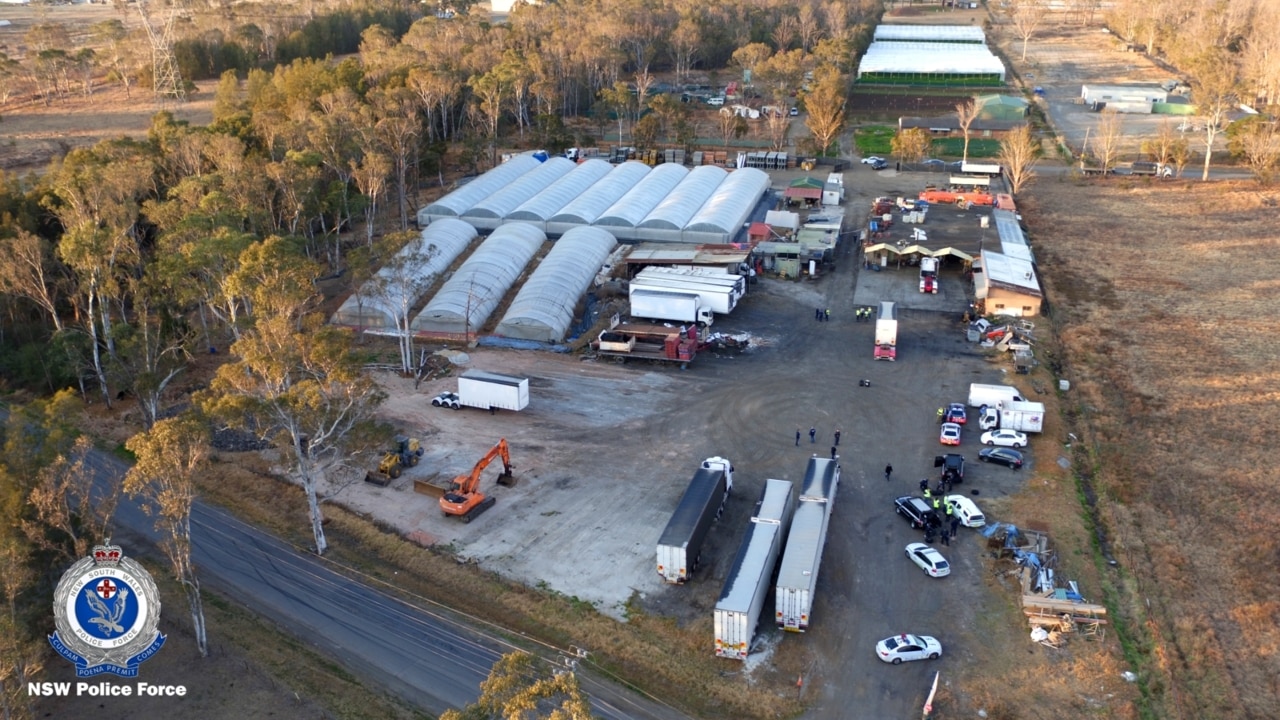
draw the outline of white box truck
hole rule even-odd
[[[768,478],[760,503],[740,547],[714,611],[715,655],[746,661],[779,553],[791,521],[793,509],[792,482]]]
[[[490,410],[501,409],[519,411],[527,407],[529,399],[528,379],[475,370],[468,370],[459,377],[457,398],[459,405]]]
[[[987,164],[964,162],[961,166],[961,172],[965,174],[999,176],[1002,172],[1002,167],[998,164],[987,163]]]
[[[738,291],[739,296],[745,294],[747,289],[747,278],[742,275],[735,274],[714,268],[681,266],[649,266],[642,270],[637,276],[664,275],[671,276],[692,277],[702,280],[714,280],[721,284],[729,285]]]
[[[1021,402],[1026,400],[1017,388],[1005,385],[996,385],[973,383],[970,387],[968,402],[968,406],[977,408],[994,407],[999,407],[1010,402]]]
[[[700,326],[711,326],[714,321],[714,313],[711,308],[705,306],[697,293],[687,292],[662,291],[632,287],[630,293],[631,317],[682,323],[695,323]]]
[[[703,279],[695,277],[665,274],[650,274],[640,273],[629,284],[630,290],[652,290],[662,292],[694,293],[700,296],[703,304],[714,312],[724,314],[732,312],[741,296],[741,291],[732,286],[715,279]]]
[[[657,544],[657,572],[668,583],[684,583],[700,564],[700,550],[713,522],[720,517],[733,485],[733,468],[729,460],[714,456],[703,461],[676,507]]]
[[[988,406],[979,419],[979,425],[982,430],[1007,429],[1025,432],[1038,433],[1043,431],[1045,408],[1044,403],[1023,401],[1011,401],[1002,404],[998,407]]]
[[[896,316],[896,303],[883,300],[879,305],[875,327],[875,342],[874,359],[879,360],[883,359],[892,361],[896,361],[896,341],[898,329],[898,322]]]
[[[791,632],[804,632],[809,627],[819,571],[835,497],[840,478],[840,469],[837,460],[814,457],[810,460],[780,566],[775,597],[775,619],[777,626]]]

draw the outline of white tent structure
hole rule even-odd
[[[531,155],[526,154],[517,156],[498,166],[456,189],[434,202],[419,210],[417,218],[420,227],[426,227],[430,222],[443,217],[458,217],[478,203],[510,184],[526,173],[541,166],[541,162]]]
[[[690,172],[682,166],[672,163],[666,163],[654,168],[627,193],[599,216],[592,224],[604,228],[612,233],[620,240],[637,240],[638,236],[635,229],[658,204],[680,184]]]
[[[512,223],[496,229],[457,270],[411,323],[415,331],[461,335],[476,332],[481,328],[546,239],[546,235],[532,224]]]
[[[479,235],[473,226],[454,218],[442,218],[421,231],[419,239],[406,245],[382,268],[345,301],[331,319],[334,324],[359,328],[382,329],[396,329],[396,317],[404,317],[436,280],[472,242]]]
[[[617,240],[607,231],[597,227],[579,226],[568,231],[557,242],[522,287],[494,332],[499,336],[544,342],[559,342],[563,340],[573,319],[575,306],[617,244]]]
[[[500,190],[478,202],[460,216],[481,230],[494,230],[501,224],[502,219],[515,210],[525,202],[566,175],[576,167],[575,163],[563,157],[556,157],[548,160]]]
[[[610,173],[563,207],[553,216],[547,220],[546,232],[553,237],[565,234],[569,229],[582,225],[590,225],[615,203],[650,173],[650,167],[638,161],[626,161],[614,167]]]
[[[680,233],[693,215],[707,200],[726,178],[727,170],[711,165],[704,165],[694,169],[636,226],[639,240],[670,240],[680,241]]]
[[[758,169],[744,168],[731,172],[720,184],[684,227],[682,237],[685,242],[708,243],[729,243],[738,233],[771,183],[768,174]]]
[[[532,223],[545,231],[547,220],[575,198],[579,196],[609,174],[614,169],[607,161],[599,159],[589,159],[579,164],[568,173],[506,215],[503,222],[519,221]]]
[[[881,24],[876,27],[873,38],[874,41],[971,43],[986,44],[985,31],[976,25],[919,25],[897,24]]]
[[[971,84],[990,84],[1003,83],[1005,79],[1005,68],[1001,60],[990,51],[985,44],[962,43],[877,41],[871,44],[858,67],[858,81],[866,82],[928,84],[932,81],[941,83],[961,81]]]

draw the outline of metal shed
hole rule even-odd
[[[767,173],[756,169],[747,168],[733,171],[720,184],[690,220],[683,230],[683,239],[687,242],[714,243],[729,243],[742,231],[744,224],[765,192],[770,187],[770,179]]]
[[[462,213],[460,217],[481,230],[493,230],[501,224],[502,219],[522,205],[522,204],[566,175],[576,167],[575,163],[563,157],[557,157],[548,160],[500,190],[475,204],[472,208]]]
[[[476,204],[535,168],[540,167],[542,163],[531,155],[520,155],[494,168],[447,194],[438,200],[419,210],[417,217],[420,228],[439,218],[460,216]]]
[[[513,222],[494,231],[451,277],[413,321],[412,326],[416,331],[461,335],[474,333],[481,328],[547,237],[533,225]]]
[[[596,159],[588,159],[525,202],[515,210],[505,216],[504,223],[516,221],[532,223],[545,231],[547,220],[575,198],[579,196],[607,175],[613,170],[613,166],[604,160]]]
[[[547,220],[547,233],[554,237],[565,233],[574,227],[591,224],[650,173],[650,167],[638,161],[628,161],[613,167],[610,173],[562,208],[553,216]]]
[[[601,228],[579,226],[568,231],[555,245],[524,284],[495,330],[496,335],[543,342],[561,342],[572,322],[575,306],[617,244],[616,238]]]
[[[441,273],[450,266],[478,235],[474,227],[456,218],[444,218],[434,222],[421,231],[419,239],[406,245],[371,279],[345,301],[331,319],[334,324],[361,328],[392,329],[397,327],[396,317],[407,318],[407,314]]]
[[[701,166],[691,171],[636,227],[640,239],[649,240],[682,241],[681,232],[694,214],[726,179],[727,171],[714,166]]]
[[[674,164],[663,164],[654,168],[630,190],[597,218],[592,224],[604,228],[613,234],[620,240],[634,240],[639,239],[635,227],[691,172],[682,166]]]

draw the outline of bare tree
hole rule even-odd
[[[721,108],[717,116],[718,126],[721,132],[723,139],[724,147],[727,148],[731,137],[742,137],[748,132],[748,126],[745,120],[728,108]]]
[[[1013,0],[1008,11],[1010,21],[1022,42],[1021,60],[1025,61],[1029,41],[1041,27],[1045,21],[1046,9],[1041,0]]]
[[[64,329],[58,309],[64,279],[59,277],[51,248],[46,240],[19,228],[14,237],[0,239],[0,257],[6,258],[6,262],[0,263],[0,293],[23,297],[42,309],[52,322],[56,332]]]
[[[1100,114],[1097,130],[1094,154],[1100,167],[1104,174],[1112,170],[1117,161],[1119,155],[1122,136],[1122,128],[1120,116],[1114,109],[1104,109]]]
[[[108,478],[100,485],[88,456],[94,451],[92,441],[86,437],[77,438],[70,452],[59,456],[38,474],[38,483],[29,495],[29,501],[35,510],[36,521],[23,521],[24,530],[33,543],[57,553],[69,561],[87,556],[93,543],[99,542],[105,537],[120,494],[119,479]]]
[[[957,121],[959,126],[962,131],[964,140],[963,148],[962,161],[967,162],[967,155],[970,141],[972,124],[977,117],[980,109],[976,101],[972,99],[968,101],[959,103],[955,106],[957,114]]]
[[[1238,69],[1233,58],[1229,57],[1224,48],[1213,48],[1196,59],[1193,67],[1192,98],[1205,122],[1204,133],[1205,156],[1201,180],[1207,181],[1212,160],[1213,145],[1218,135],[1227,126],[1227,113],[1235,107],[1237,90]]]
[[[436,277],[424,277],[422,271],[439,252],[438,246],[427,244],[419,233],[408,231],[387,236],[384,247],[387,251],[396,250],[371,281],[371,287],[367,294],[393,316],[399,342],[403,374],[413,373],[415,365],[411,311]]]
[[[1009,132],[1001,141],[998,157],[1009,183],[1011,193],[1016,195],[1034,179],[1038,150],[1038,144],[1033,137],[1029,126],[1023,125]]]
[[[1274,122],[1259,121],[1253,123],[1241,140],[1241,147],[1244,157],[1255,176],[1261,183],[1269,183],[1274,179],[1280,160],[1280,139]]]

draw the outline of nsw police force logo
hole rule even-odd
[[[59,654],[76,665],[78,677],[90,677],[105,673],[126,677],[137,677],[139,664],[154,655],[167,638],[158,632],[161,606],[156,585],[148,572],[135,561],[124,557],[119,546],[111,546],[108,539],[103,546],[95,546],[91,557],[83,558],[65,572],[55,591],[54,608],[57,631],[48,637],[51,645]]]

